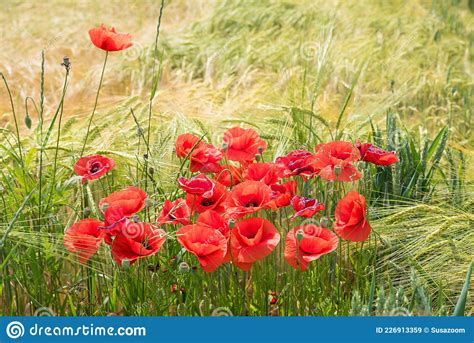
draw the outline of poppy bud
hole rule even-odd
[[[152,167],[149,168],[149,173],[150,175],[154,175],[154,168]]]
[[[130,261],[127,259],[123,259],[122,262],[122,268],[127,269],[131,268],[130,267]]]
[[[190,266],[185,262],[181,262],[179,265],[179,272],[184,273],[188,273],[190,270]]]
[[[65,67],[65,68],[68,73],[71,67],[71,64],[69,58],[70,57],[64,56],[63,58],[63,62],[60,64]]]
[[[261,145],[260,147],[259,145],[258,150],[261,156],[263,153],[264,149]]]
[[[226,151],[228,147],[228,144],[227,143],[223,143],[222,147],[224,151]]]
[[[140,221],[140,219],[138,215],[133,215],[131,218],[131,220],[135,223],[139,223]]]
[[[299,229],[296,233],[296,237],[298,241],[301,241],[303,239],[304,235],[304,231],[301,229]]]
[[[137,130],[137,136],[143,136],[144,134],[144,130],[142,128],[138,127]]]
[[[261,155],[256,155],[255,158],[256,161],[259,162],[260,162],[261,158]]]
[[[171,292],[174,293],[177,291],[177,284],[172,284],[171,287]]]
[[[146,207],[148,208],[153,206],[153,201],[147,198],[145,201],[145,207]]]
[[[336,177],[338,177],[341,171],[341,167],[340,165],[336,165],[335,167],[334,165],[334,170]]]
[[[101,211],[103,212],[107,211],[106,210],[109,206],[109,204],[108,203],[104,203],[102,204],[101,205]]]
[[[230,219],[228,223],[229,224],[229,228],[232,229],[235,227],[235,221],[232,219]]]
[[[90,215],[91,211],[90,207],[85,207],[83,210],[83,214],[86,218],[87,217]]]
[[[31,128],[32,122],[31,118],[28,113],[26,113],[25,122],[25,124],[29,130]]]
[[[273,296],[272,296],[270,300],[270,304],[272,305],[276,304],[277,300],[277,298]]]
[[[146,161],[147,160],[149,156],[147,155],[149,154],[144,154],[143,157]]]
[[[322,217],[320,220],[320,226],[326,228],[328,227],[329,222],[329,218],[325,217]]]

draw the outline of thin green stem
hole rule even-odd
[[[62,95],[60,103],[60,108],[58,124],[58,128],[56,144],[54,159],[53,164],[53,169],[51,185],[45,212],[46,214],[48,210],[53,196],[56,179],[57,165],[59,147],[61,132],[61,126],[63,114],[64,106],[64,100],[67,88],[67,86],[69,71],[70,70],[66,69],[66,73],[64,81]]]
[[[14,104],[10,88],[9,87],[8,83],[3,73],[0,73],[1,76],[4,82],[9,98],[12,110],[13,117],[15,126],[16,134],[18,145],[19,151],[19,155],[21,162],[22,166],[24,166],[24,162],[22,150],[22,147],[20,139],[19,127],[17,118]],[[26,169],[24,168],[23,167],[23,171],[24,175],[26,173]]]
[[[87,143],[90,132],[90,130],[97,106],[100,92],[103,81],[104,74],[108,57],[108,51],[106,51],[106,52],[100,78],[99,84],[96,95],[94,106],[91,115],[89,119],[87,130],[83,145],[81,150],[80,157],[82,157],[84,153]]]
[[[42,148],[43,140],[43,126],[44,104],[44,83],[45,57],[45,53],[43,49],[42,54],[41,70],[40,87],[40,111],[38,117],[39,122],[38,125],[40,133],[40,145]],[[39,188],[38,211],[38,217],[41,222],[42,215],[42,194],[43,172],[43,156],[44,150],[40,148],[39,157],[39,174],[38,178],[39,180]],[[38,223],[39,225],[42,223]]]

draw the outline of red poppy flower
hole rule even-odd
[[[109,28],[103,24],[98,28],[94,28],[89,30],[89,35],[92,42],[95,46],[103,50],[111,52],[124,50],[132,46],[131,38],[131,34],[117,33],[115,27]]]
[[[241,269],[247,271],[251,269],[252,264],[262,259],[271,253],[279,243],[280,235],[271,222],[262,218],[246,218],[237,223],[235,227],[232,231],[231,240],[231,247],[233,262]]]
[[[352,163],[360,159],[360,153],[351,142],[335,141],[324,144],[320,144],[316,147],[315,164],[316,168],[320,170],[319,175],[321,178],[332,181],[354,181],[360,178],[361,174]]]
[[[217,212],[212,210],[208,210],[200,214],[195,224],[201,224],[207,226],[211,228],[219,231],[228,241],[228,247],[227,252],[222,263],[226,263],[231,261],[230,249],[229,245],[230,229],[228,222],[221,214]]]
[[[361,156],[361,160],[364,161],[383,166],[387,166],[399,162],[395,151],[390,152],[377,147],[372,144],[368,143],[360,144],[362,143],[357,143],[356,146],[359,151]]]
[[[213,210],[209,210],[200,214],[195,224],[201,224],[212,228],[221,232],[225,238],[229,238],[230,234],[230,230],[228,222],[224,218],[221,214]]]
[[[179,136],[178,137],[176,141],[175,146],[176,153],[178,157],[183,158],[189,157],[190,153],[195,149],[199,147],[204,144],[197,136],[190,134],[183,134]]]
[[[221,183],[227,187],[232,187],[242,182],[243,180],[241,168],[234,165],[228,164],[226,165],[222,165],[220,170],[218,174],[214,177],[215,180]]]
[[[186,193],[190,194],[194,194],[201,195],[205,198],[208,198],[212,196],[214,188],[214,184],[207,176],[203,174],[198,175],[193,177],[189,179],[183,178],[185,177],[180,177],[178,180],[179,185]]]
[[[227,250],[227,240],[221,232],[203,224],[195,224],[181,227],[176,234],[177,239],[182,246],[188,251],[196,256],[202,268],[206,272],[212,272],[223,263]]]
[[[110,207],[118,207],[122,210],[125,217],[129,217],[139,212],[144,208],[147,195],[142,189],[135,187],[131,186],[119,191],[115,192],[104,198],[100,200],[99,205],[101,209],[105,206]]]
[[[191,154],[190,159],[190,168],[191,172],[214,173],[220,172],[221,168],[218,162],[223,158],[222,152],[211,144],[206,144],[202,143],[199,147],[194,149]]]
[[[170,200],[166,199],[163,204],[163,208],[157,220],[157,225],[170,224],[181,224],[186,225],[190,223],[190,212],[189,208],[184,199],[179,198],[172,202]]]
[[[275,162],[280,168],[281,177],[288,177],[296,175],[300,175],[305,178],[307,177],[309,178],[313,176],[320,171],[314,166],[314,154],[305,150],[296,150],[291,152],[285,156],[278,157]]]
[[[284,256],[288,263],[294,268],[302,271],[306,270],[310,262],[316,260],[322,256],[336,250],[338,243],[338,238],[332,231],[312,224],[308,225],[298,226],[288,232],[286,240]],[[300,242],[297,236],[300,229],[302,236]]]
[[[82,176],[82,181],[97,179],[115,167],[115,160],[99,155],[92,155],[90,156],[86,156],[79,159],[74,166],[74,170],[77,175]]]
[[[93,219],[83,219],[74,224],[65,231],[64,240],[64,244],[67,250],[72,253],[77,253],[81,263],[87,262],[97,251],[104,237],[103,234],[99,228],[102,224],[99,220]]]
[[[155,227],[149,223],[141,223],[129,222],[123,229],[121,234],[117,235],[113,241],[111,250],[114,260],[121,266],[124,260],[128,260],[132,265],[137,259],[152,255],[158,252],[166,239],[166,232]]]
[[[319,203],[317,199],[301,197],[302,196],[296,196],[291,199],[291,204],[296,213],[295,213],[291,219],[292,221],[298,217],[310,218],[320,211],[325,209],[324,204]]]
[[[224,208],[223,203],[226,197],[227,193],[225,186],[211,179],[214,185],[214,190],[212,196],[208,198],[205,198],[201,195],[186,194],[186,202],[192,213],[196,212],[200,213],[204,212],[208,210],[214,210],[218,212],[223,212]]]
[[[290,205],[290,201],[295,195],[297,187],[297,182],[293,180],[280,184],[276,184],[270,185],[271,191],[272,191],[271,196],[271,203],[270,207],[275,208],[279,208],[284,207]]]
[[[260,181],[268,185],[276,184],[279,180],[280,168],[276,164],[272,163],[254,163],[248,165],[246,170],[243,175],[246,180]]]
[[[105,209],[104,214],[104,221],[103,225],[98,228],[104,233],[104,240],[106,244],[111,245],[114,237],[118,235],[122,232],[123,227],[128,224],[128,217],[124,213],[122,208],[117,206],[110,206]]]
[[[235,127],[228,130],[224,134],[224,144],[226,144],[225,153],[228,160],[237,161],[243,163],[247,163],[254,160],[256,155],[262,153],[267,147],[267,143],[263,140],[260,137],[256,131],[250,128],[246,129],[238,127]]]
[[[226,212],[231,218],[239,218],[244,216],[247,214],[256,212],[268,207],[270,204],[272,192],[270,186],[258,181],[244,181],[233,188],[228,194],[225,202]]]
[[[344,198],[340,200],[336,207],[335,216],[334,231],[343,239],[351,241],[365,241],[370,234],[371,228],[366,218],[366,201],[364,196],[354,191],[347,194]]]

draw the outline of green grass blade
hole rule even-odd
[[[472,271],[473,264],[472,261],[469,265],[467,272],[465,281],[454,311],[453,316],[464,316],[465,309],[468,292]]]

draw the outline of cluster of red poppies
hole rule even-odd
[[[177,156],[189,162],[191,178],[179,177],[177,182],[186,196],[173,200],[165,200],[155,223],[142,223],[137,215],[145,206],[146,192],[133,186],[112,194],[101,200],[99,205],[105,220],[85,219],[76,223],[66,231],[64,242],[69,251],[78,253],[81,261],[86,261],[95,253],[102,241],[110,245],[113,258],[121,265],[125,259],[131,263],[138,259],[156,253],[170,234],[170,227],[177,226],[175,237],[186,250],[196,256],[203,270],[210,273],[223,263],[231,262],[240,269],[249,271],[254,263],[268,256],[279,243],[283,228],[277,229],[272,222],[257,214],[263,211],[275,211],[290,205],[294,211],[288,219],[291,223],[298,218],[311,218],[326,207],[317,200],[297,195],[298,178],[304,181],[316,177],[329,181],[349,182],[358,180],[362,175],[355,165],[359,160],[385,166],[397,162],[396,154],[381,149],[369,143],[363,144],[338,141],[317,145],[314,153],[306,150],[295,150],[270,162],[263,162],[263,152],[268,146],[255,130],[235,127],[225,131],[223,147],[219,148],[191,134],[183,134],[177,138],[175,146]],[[310,262],[336,249],[340,238],[351,241],[365,241],[369,235],[371,228],[366,218],[366,202],[364,196],[352,190],[338,202],[334,213],[333,230],[328,229],[327,224],[302,224],[287,231],[284,256],[289,265],[300,270],[305,270]],[[115,166],[112,159],[96,155],[80,158],[75,169],[85,182],[99,177]],[[168,224],[167,232],[163,229]]]

